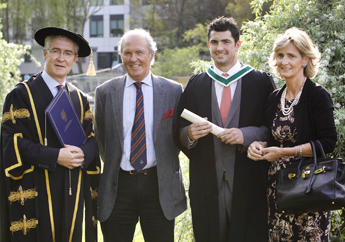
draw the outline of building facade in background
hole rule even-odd
[[[99,70],[113,67],[120,63],[121,59],[117,52],[117,45],[123,33],[130,28],[130,0],[91,0],[90,14],[92,14],[87,21],[84,27],[83,37],[88,41],[93,51],[93,60],[96,70]],[[41,66],[37,67],[36,63],[30,59],[30,56],[24,56],[24,62],[19,67],[24,78],[29,75],[34,74],[43,70],[44,60],[42,47],[30,40],[22,44],[27,44],[32,46],[31,52],[34,57],[40,62]],[[83,72],[85,73],[87,70],[89,62],[89,57],[81,58]],[[80,73],[77,64],[72,67],[73,74],[84,74]]]

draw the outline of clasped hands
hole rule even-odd
[[[277,147],[270,147],[266,148],[267,144],[267,142],[254,141],[248,148],[247,153],[248,158],[249,158],[255,161],[262,160],[266,160],[270,162],[272,162],[283,156],[283,154],[281,152],[281,148]]]
[[[60,149],[57,162],[60,165],[65,167],[69,169],[73,169],[77,167],[81,166],[84,160],[84,154],[83,150],[76,146],[69,145],[65,145],[64,147]]]
[[[212,130],[212,126],[210,123],[206,122],[198,122],[191,124],[188,129],[188,135],[190,139],[190,140],[195,141],[209,134]],[[225,143],[226,144],[232,144],[230,145],[238,144],[242,144],[244,143],[244,139],[243,134],[241,130],[236,128],[228,128],[230,129],[226,129],[217,135],[217,137],[221,139],[221,141]],[[207,117],[203,119],[207,120]]]

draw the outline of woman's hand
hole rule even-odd
[[[264,160],[268,160],[266,161],[272,162],[277,160],[281,157],[285,155],[282,153],[283,149],[284,148],[274,147],[270,147],[262,149],[262,152],[263,156],[261,158]]]
[[[267,143],[265,142],[255,141],[248,147],[247,154],[248,158],[249,158],[256,161],[258,160],[262,160],[263,153],[262,151],[265,146],[266,148]]]

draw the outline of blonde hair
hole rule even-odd
[[[277,59],[278,53],[282,48],[286,47],[289,43],[293,43],[298,50],[302,57],[308,57],[309,61],[307,65],[304,69],[304,75],[309,78],[315,77],[318,71],[321,55],[317,47],[313,43],[311,39],[307,33],[295,27],[291,27],[293,28],[288,29],[285,33],[277,37],[274,43],[273,50],[270,56],[269,64],[272,69],[273,73],[280,78],[282,78],[278,70],[277,63]]]

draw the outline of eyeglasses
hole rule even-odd
[[[57,58],[61,56],[61,53],[63,53],[64,58],[67,60],[72,59],[76,54],[70,51],[66,51],[62,52],[60,49],[56,49],[55,48],[47,50],[50,52],[52,57]]]

